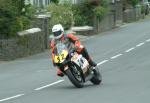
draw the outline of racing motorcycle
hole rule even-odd
[[[102,79],[102,77],[99,71],[98,67],[94,68],[93,67],[89,65],[88,61],[81,55],[83,54],[78,54],[74,48],[73,46],[69,47],[64,43],[60,42],[56,44],[56,47],[54,51],[55,51],[54,54],[54,62],[61,70],[64,74],[68,76],[69,79],[75,87],[80,88],[82,88],[83,87],[85,82],[90,81],[94,84],[97,85],[99,85],[101,83]]]

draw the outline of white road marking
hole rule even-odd
[[[138,47],[139,47],[145,44],[144,42],[142,43],[141,43],[135,46]]]
[[[147,40],[146,41],[146,42],[150,42],[150,39],[149,39]]]
[[[115,59],[124,54],[119,54],[117,55],[116,55],[112,57],[111,58],[111,59]]]
[[[62,82],[65,80],[59,80],[55,82],[41,87],[35,89],[33,90],[39,91],[37,90],[42,90],[43,89],[51,86]],[[13,99],[20,97],[26,94],[20,94],[10,97],[2,99],[0,99],[0,102],[2,102]],[[98,66],[103,64],[109,61],[110,60],[102,60],[104,61],[100,62],[97,64]],[[113,59],[114,59],[124,54],[119,54],[110,58]],[[135,49],[134,47],[132,48],[131,48],[125,51],[125,52],[129,52]],[[142,43],[141,43],[135,46],[138,47],[139,47],[145,44],[144,42]],[[147,39],[146,42],[150,42],[150,39]],[[86,38],[86,40],[87,40],[87,39]]]
[[[25,94],[19,94],[17,95],[3,99],[0,100],[0,102],[2,102],[12,99],[20,97],[24,95]]]
[[[51,86],[59,83],[65,81],[63,80],[59,80],[55,82],[41,87],[35,89],[33,89],[37,91]]]
[[[135,49],[136,48],[131,48],[127,50],[124,52],[129,52]]]
[[[59,83],[65,81],[63,80],[59,80],[55,82],[41,87],[35,89],[33,89],[37,91],[51,86]],[[103,64],[109,61],[110,60],[104,60],[102,61],[97,64],[98,66]],[[124,54],[120,54],[116,55],[112,57],[111,58],[111,59],[115,59],[123,55]],[[135,47],[133,47],[125,51],[127,53],[135,49]],[[135,46],[138,47],[139,47],[145,44],[143,41],[142,43],[141,43]],[[89,37],[91,38],[87,38],[80,41],[85,41],[94,37]],[[146,41],[146,42],[150,42],[150,39],[149,39],[147,40]]]
[[[109,61],[110,60],[105,60],[97,64],[98,66],[103,64]]]

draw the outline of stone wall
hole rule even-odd
[[[116,17],[116,21],[120,21],[122,24],[123,20],[123,6],[122,1],[118,1],[115,3]]]
[[[92,35],[102,32],[112,29],[116,27],[116,23],[115,12],[111,12],[106,15],[105,16],[101,21],[97,18],[95,16],[94,21],[94,26],[93,27],[89,26],[85,26],[75,27],[70,28],[72,29],[72,31],[76,32],[77,35]]]
[[[121,25],[123,22],[123,6],[122,1],[116,1],[115,3],[111,3],[110,6],[111,11],[115,13],[116,26],[117,25]]]
[[[123,21],[126,22],[130,22],[139,20],[141,17],[142,19],[141,8],[142,7],[138,6],[134,8],[126,8],[128,9],[124,10],[123,15]]]
[[[50,30],[49,25],[49,21],[50,17],[45,17],[47,16],[40,17],[40,16],[36,18],[35,18],[32,24],[33,24],[33,27],[37,27],[40,28],[44,36],[45,49],[49,48],[49,28]]]
[[[95,27],[95,32],[97,33],[109,30],[115,27],[116,26],[116,22],[115,15],[113,12],[110,12],[110,13],[106,15],[102,21],[100,21],[97,19],[95,19],[95,24],[94,29]]]
[[[0,40],[0,60],[10,60],[22,57],[27,56],[41,52],[45,50],[44,36],[42,32],[43,31],[37,31],[39,32],[35,32],[27,33],[26,31],[26,34],[15,38],[7,39]]]

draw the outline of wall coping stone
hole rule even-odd
[[[32,28],[30,29],[25,30],[17,33],[19,34],[17,35],[22,36],[32,34],[39,32],[41,32],[41,29],[39,28]]]
[[[71,30],[74,31],[90,31],[94,29],[92,26],[81,26],[79,27],[72,27]]]

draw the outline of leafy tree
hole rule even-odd
[[[49,25],[50,23],[50,29],[53,25],[58,24],[59,24],[59,23],[63,25],[65,28],[66,29],[70,28],[70,27],[72,24],[72,20],[73,18],[71,5],[67,4],[60,4],[58,5],[54,3],[52,3],[48,6],[47,10],[52,13],[52,17],[51,17],[50,21]]]
[[[141,1],[139,0],[127,0],[127,3],[132,5],[134,7]]]
[[[59,0],[51,0],[51,2],[54,2],[52,3],[58,4],[59,2]]]
[[[30,22],[31,18],[34,13],[32,12],[34,12],[32,7],[30,6],[32,5],[27,5],[27,7],[24,3],[25,0],[0,0],[0,38],[6,38],[15,36],[18,31],[24,30],[29,28],[30,26]]]
[[[16,7],[16,10],[19,17],[21,15],[25,13],[22,11],[24,7],[25,9],[25,0],[10,0],[12,1],[12,5]]]
[[[16,14],[8,10],[0,9],[0,33],[1,37],[6,38],[4,37],[9,37],[14,36],[15,33],[19,30],[20,30],[19,24],[15,15]]]
[[[109,11],[108,6],[110,1],[108,0],[85,0],[85,2],[81,4],[77,5],[73,5],[72,10],[73,11],[74,23],[76,26],[83,25],[89,25],[93,26],[94,25],[93,22],[94,24],[93,19],[95,15],[99,20],[100,20],[104,19],[103,18],[107,13]]]

